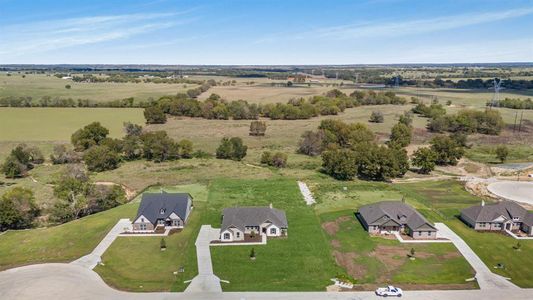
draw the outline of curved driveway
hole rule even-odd
[[[490,192],[502,198],[528,204],[533,206],[533,182],[502,181],[488,184],[487,188]]]

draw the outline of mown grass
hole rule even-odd
[[[473,276],[471,267],[452,244],[401,244],[396,240],[392,240],[370,236],[355,217],[354,210],[341,211],[325,213],[320,216],[322,223],[331,222],[337,222],[338,230],[334,233],[327,235],[332,245],[332,250],[344,253],[355,253],[354,262],[357,270],[353,270],[360,275],[354,278],[360,284],[386,284],[392,282],[396,284],[465,284],[464,280]],[[408,258],[411,248],[415,249],[415,253],[419,253],[418,257],[413,261]],[[384,246],[388,248],[384,249],[378,249]]]
[[[502,162],[496,157],[495,151],[497,146],[495,145],[479,145],[471,148],[467,150],[465,156],[470,159],[474,161],[490,164],[498,164]],[[506,162],[507,163],[533,162],[533,148],[529,145],[507,145],[509,152]]]
[[[520,240],[521,247],[519,251],[512,248],[518,244],[517,240],[499,233],[485,233],[477,232],[467,226],[459,220],[457,219],[445,222],[449,227],[466,241],[467,243],[493,272],[510,278],[512,282],[523,288],[533,288],[533,260],[529,258],[533,252],[533,240]],[[493,268],[498,264],[503,264],[506,268]]]
[[[222,179],[213,181],[210,187],[208,206],[204,220],[205,223],[220,227],[220,215],[223,208],[237,205],[256,206],[265,206],[272,202],[275,208],[285,209],[289,225],[287,238],[269,239],[267,245],[255,246],[257,258],[253,262],[249,257],[252,246],[227,246],[211,247],[214,271],[221,279],[230,280],[230,284],[223,284],[223,290],[228,291],[307,291],[324,290],[329,283],[329,279],[335,276],[340,270],[331,257],[328,244],[320,225],[319,221],[312,208],[305,206],[294,179],[254,180],[237,180]]]
[[[119,219],[133,217],[139,204],[133,203],[128,203],[110,210],[92,215],[61,225],[47,228],[43,228],[15,231],[8,231],[0,236],[0,270],[6,269],[18,266],[32,264],[48,262],[69,262],[74,260],[91,252]]]
[[[161,237],[119,237],[105,253],[102,258],[104,265],[97,266],[95,270],[108,284],[121,290],[136,291],[183,291],[187,285],[184,281],[192,279],[197,273],[196,249],[194,244],[200,228],[202,215],[207,205],[207,186],[198,184],[170,187],[163,187],[166,192],[189,192],[193,197],[194,208],[184,230],[164,238],[167,245],[167,251],[160,251],[160,245]],[[174,276],[173,272],[177,272],[181,266],[185,271]],[[155,187],[148,190],[148,192],[157,192],[161,188]]]
[[[0,141],[65,141],[69,142],[72,134],[80,128],[88,124],[96,121],[100,122],[103,126],[109,129],[111,137],[121,137],[124,135],[123,130],[123,122],[130,122],[144,125],[143,109],[129,108],[11,108],[1,107],[0,112]]]

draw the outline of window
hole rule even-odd
[[[423,233],[419,231],[418,234],[418,236],[421,236],[422,234]]]
[[[230,238],[230,234],[229,233],[225,233],[224,235],[224,239],[229,240]]]
[[[240,232],[237,232],[236,235],[237,238],[240,238]]]
[[[166,209],[165,208],[161,208],[160,210],[160,214],[164,214],[166,211]]]
[[[143,222],[145,222],[144,218],[141,218],[141,222],[145,223]]]
[[[146,224],[140,224],[140,230],[147,230],[147,228]]]
[[[276,234],[277,232],[276,228],[271,228],[270,230],[270,234]]]
[[[163,224],[166,222],[162,219],[159,219],[157,222],[157,223],[162,225]]]

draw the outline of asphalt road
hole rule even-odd
[[[56,299],[91,300],[100,299],[121,300],[132,299],[161,300],[165,299],[188,300],[287,300],[354,300],[381,299],[370,292],[343,292],[339,293],[325,292],[270,292],[266,293],[254,292],[210,293],[128,293],[115,290],[106,285],[96,273],[89,269],[77,265],[67,264],[41,264],[12,269],[0,273],[0,299],[27,300],[43,299],[41,300]],[[411,300],[471,300],[475,299],[502,300],[506,299],[521,300],[533,300],[533,289],[488,289],[486,290],[423,291],[406,291],[402,299]]]

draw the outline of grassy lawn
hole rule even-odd
[[[110,130],[110,136],[118,138],[123,136],[123,122],[130,122],[141,124],[145,122],[142,109],[132,108],[128,109],[122,108],[11,108],[1,107],[0,112],[0,141],[69,141],[72,134],[78,129],[92,122],[97,121]]]
[[[518,243],[516,239],[497,233],[483,233],[477,232],[463,224],[459,219],[447,221],[446,224],[467,242],[467,243],[493,272],[510,278],[512,282],[523,288],[533,288],[533,260],[530,259],[533,252],[533,240],[524,240],[520,241],[521,247],[520,252],[512,248]],[[494,268],[498,263],[504,264],[506,269],[498,269]]]
[[[91,252],[101,240],[116,223],[120,218],[133,217],[139,204],[129,203],[104,212],[99,213],[89,216],[61,225],[53,227],[16,231],[8,231],[0,236],[0,270],[14,267],[24,265],[48,262],[69,262],[74,260]]]
[[[121,290],[136,291],[183,291],[187,285],[183,281],[192,279],[197,273],[197,266],[196,253],[194,244],[201,224],[201,217],[206,208],[207,189],[205,185],[194,184],[190,185],[165,188],[166,192],[189,192],[194,198],[194,208],[185,230],[166,237],[167,251],[160,251],[160,237],[119,237],[105,253],[102,259],[105,266],[98,266],[95,270],[108,284]],[[178,270],[180,266],[184,266],[184,273],[180,273],[176,276],[172,273]],[[156,191],[157,187],[151,190]]]
[[[472,268],[452,244],[401,244],[397,240],[378,237],[371,237],[364,229],[354,215],[354,209],[336,212],[324,213],[320,217],[324,229],[332,246],[332,252],[338,263],[343,266],[347,273],[361,284],[388,284],[386,283],[421,285],[435,284],[444,285],[464,285],[463,288],[472,288],[473,284],[465,284],[464,280],[473,276]],[[416,260],[410,260],[407,256],[412,248],[415,249]]]
[[[329,279],[342,271],[335,264],[330,254],[329,246],[313,209],[305,206],[294,179],[254,180],[235,180],[222,179],[211,182],[209,194],[208,207],[205,217],[205,223],[220,227],[220,215],[223,208],[236,205],[263,206],[273,203],[275,208],[285,209],[289,223],[288,238],[270,239],[266,245],[254,246],[258,258],[254,261],[248,259],[252,246],[233,246],[211,247],[212,256],[215,274],[224,280],[230,280],[229,284],[223,284],[223,290],[228,291],[307,291],[324,290],[330,283]]]
[[[475,146],[471,148],[466,150],[466,157],[474,161],[483,162],[481,163],[497,164],[501,163],[496,157],[495,150],[497,146],[484,145],[479,146]],[[508,157],[506,161],[508,163],[530,162],[533,161],[533,148],[529,145],[508,145],[509,153]]]

